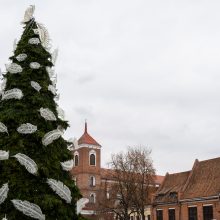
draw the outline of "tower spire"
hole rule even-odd
[[[84,133],[87,133],[87,120],[85,118],[85,128]]]

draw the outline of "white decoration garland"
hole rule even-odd
[[[17,131],[22,134],[29,134],[33,133],[37,131],[37,126],[33,125],[29,123],[25,123],[27,124],[23,124],[17,128]]]
[[[23,61],[27,58],[27,54],[23,53],[21,55],[20,53],[17,57],[16,55],[16,59],[20,62]]]
[[[25,201],[19,200],[11,200],[16,209],[17,209],[22,212],[22,213],[35,219],[44,220],[45,220],[45,216],[42,212],[40,207],[37,205],[24,200]]]
[[[0,124],[0,132],[5,133],[9,134],[8,133],[8,131],[6,125],[5,127],[5,123],[4,125],[1,121]]]
[[[5,200],[7,197],[9,189],[8,184],[9,183],[7,183],[3,184],[3,185],[0,189],[0,204],[2,204]]]
[[[31,62],[30,64],[30,68],[34,69],[38,69],[42,66],[37,62]]]
[[[50,78],[52,78],[54,75],[54,71],[55,73],[54,69],[50,68],[52,67],[47,66],[46,69],[47,73],[48,73]]]
[[[13,51],[15,51],[17,47],[17,39],[15,38],[13,42]]]
[[[7,160],[9,157],[9,151],[6,151],[0,150],[0,161],[3,160]]]
[[[69,161],[61,162],[61,165],[64,171],[68,171],[72,170],[74,163],[74,161],[72,160],[67,160]]]
[[[45,134],[42,140],[43,145],[46,146],[52,143],[53,141],[58,139],[63,133],[61,130],[57,129],[53,130]]]
[[[55,49],[52,54],[52,61],[53,65],[55,65],[58,55],[58,49]]]
[[[2,96],[2,100],[15,99],[21,99],[23,96],[23,94],[21,90],[16,88],[10,90],[8,90],[4,92],[3,92]]]
[[[49,121],[56,121],[57,120],[56,117],[52,111],[47,108],[40,108],[40,113],[42,117]]]
[[[31,81],[31,85],[35,90],[39,92],[41,89],[42,87],[39,85],[40,84],[34,81]]]
[[[60,181],[59,181],[52,179],[48,179],[47,182],[52,189],[63,199],[68,203],[71,203],[72,198],[71,196],[71,192],[69,188]]]
[[[12,74],[21,73],[23,69],[22,68],[21,66],[15,63],[10,63],[12,64],[6,65],[6,70]]]
[[[29,21],[33,18],[33,15],[35,10],[35,6],[34,5],[30,5],[26,10],[24,15],[24,19],[23,19],[22,23],[25,23]]]
[[[19,161],[21,165],[25,166],[25,167],[29,173],[34,174],[36,174],[38,169],[37,164],[29,157],[24,154],[19,153],[13,156],[14,157]]]
[[[30,38],[28,42],[29,44],[36,45],[40,44],[40,42],[39,38]]]
[[[53,85],[49,85],[48,87],[48,91],[49,91],[54,95],[56,95],[56,89]]]

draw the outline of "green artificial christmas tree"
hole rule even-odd
[[[73,164],[71,153],[67,148],[68,143],[62,137],[63,131],[68,127],[68,123],[64,120],[55,101],[57,94],[55,86],[56,82],[53,66],[56,59],[56,53],[51,55],[49,51],[49,38],[48,33],[44,26],[36,22],[33,16],[34,6],[30,6],[25,13],[23,24],[25,25],[23,34],[14,51],[14,55],[10,57],[11,63],[6,66],[7,70],[3,77],[0,106],[0,219],[5,217],[10,220],[40,219],[41,220],[68,220],[79,219],[76,212],[76,202],[80,197],[79,191],[71,179],[68,171],[72,168]]]

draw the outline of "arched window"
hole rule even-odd
[[[89,158],[90,164],[91,166],[95,166],[96,164],[96,152],[93,150],[91,150],[89,154]]]
[[[95,198],[96,200],[95,196],[96,197],[95,193],[91,193],[93,194],[90,194],[89,202],[91,203],[95,203]]]
[[[79,155],[77,151],[74,153],[74,165],[77,166],[79,165]]]
[[[96,177],[92,176],[90,178],[90,186],[95,186],[95,178]]]

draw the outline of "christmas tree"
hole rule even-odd
[[[62,138],[63,132],[68,126],[68,122],[64,120],[56,102],[57,95],[57,91],[55,86],[56,80],[53,67],[57,56],[56,51],[52,56],[49,51],[50,45],[49,36],[47,31],[43,25],[36,22],[33,16],[34,6],[31,6],[26,10],[23,22],[24,26],[24,31],[14,51],[14,55],[10,57],[11,63],[6,66],[6,72],[3,77],[0,106],[0,219],[6,216],[10,220],[14,219],[18,220],[33,219],[70,220],[79,218],[76,213],[76,202],[80,197],[79,191],[71,179],[68,171],[72,168],[73,164],[71,153],[67,148],[68,142]]]

